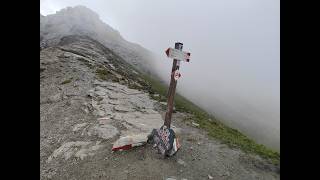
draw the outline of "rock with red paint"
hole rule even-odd
[[[148,134],[144,133],[141,134],[131,135],[121,137],[113,144],[112,151],[124,150],[128,150],[132,148],[133,147],[140,146],[146,144],[148,139]]]

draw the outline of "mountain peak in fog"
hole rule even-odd
[[[54,14],[52,14],[45,16],[40,16],[40,47],[45,45],[50,46],[57,45],[64,36],[75,35],[83,35],[88,36],[114,51],[125,60],[129,63],[133,65],[138,69],[148,73],[151,72],[153,67],[151,58],[152,54],[150,51],[137,44],[127,41],[121,36],[119,32],[100,19],[97,13],[88,8],[84,6],[76,6],[72,7],[67,7],[58,11]]]

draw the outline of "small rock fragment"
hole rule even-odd
[[[148,139],[148,137],[147,139],[148,133],[143,133],[139,134],[120,137],[116,142],[114,142],[112,149],[112,151],[122,150],[126,150],[131,149],[131,148],[136,146],[140,146],[146,143]]]
[[[186,166],[186,164],[182,159],[178,159],[177,162],[177,163],[181,165]]]
[[[49,102],[56,102],[60,101],[62,97],[61,93],[59,93],[53,96],[49,97]]]
[[[88,133],[89,136],[93,135],[97,135],[99,137],[103,139],[109,139],[115,136],[119,133],[117,129],[113,126],[104,124],[102,125],[97,125],[91,128]]]
[[[196,127],[199,127],[199,124],[194,122],[192,122],[192,125]]]
[[[118,105],[114,107],[115,110],[121,112],[128,112],[133,111],[129,108],[121,105]]]
[[[87,125],[87,123],[83,123],[79,124],[76,124],[73,129],[72,131],[75,132],[79,130]]]
[[[94,93],[94,89],[90,89],[92,90],[89,90],[87,95],[90,97],[93,97]]]
[[[105,96],[107,94],[105,92],[101,91],[96,91],[95,94],[97,94],[99,96]]]
[[[177,180],[175,178],[169,177],[165,180]]]

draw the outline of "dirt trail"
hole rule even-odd
[[[112,53],[93,40],[76,37],[76,40],[40,51],[40,175],[41,179],[134,179],[198,179],[209,179],[208,174],[214,179],[280,179],[279,169],[259,157],[248,155],[237,149],[231,149],[215,140],[208,137],[204,131],[193,126],[183,121],[189,114],[177,112],[173,114],[173,124],[179,135],[182,147],[175,156],[164,159],[149,145],[134,148],[127,151],[111,152],[112,145],[119,137],[129,134],[151,132],[152,128],[158,128],[162,125],[165,112],[164,105],[150,98],[148,93],[141,90],[129,88],[134,82],[136,87],[144,85],[132,77],[136,72],[130,69]],[[101,69],[104,70],[101,78]]]

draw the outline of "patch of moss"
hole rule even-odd
[[[119,83],[120,82],[119,78],[115,77],[114,76],[111,80],[113,81],[111,82],[118,82]]]
[[[87,60],[81,57],[79,57],[76,59],[84,63],[84,65],[85,65],[91,69],[93,69],[93,65]]]
[[[72,78],[71,78],[69,79],[68,79],[60,83],[61,85],[70,83],[72,80]]]
[[[132,89],[142,90],[143,89],[142,86],[140,86],[134,82],[132,81],[130,81],[128,85],[129,88]]]
[[[109,75],[110,75],[110,74],[107,69],[103,68],[99,67],[101,68],[99,68],[96,70],[96,74],[98,77],[99,78],[102,80],[107,80]]]

